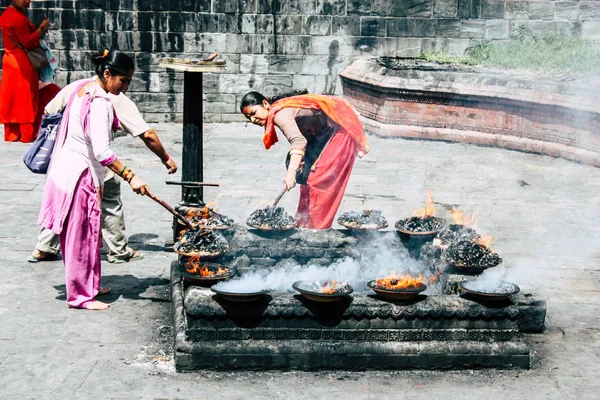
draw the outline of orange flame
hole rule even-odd
[[[423,278],[422,273],[417,277],[411,275],[403,274],[396,274],[394,269],[389,273],[391,274],[384,278],[376,279],[375,285],[378,287],[392,290],[401,289],[415,288],[419,286],[423,283]]]
[[[453,221],[456,224],[463,225],[468,227],[472,227],[477,224],[477,220],[476,216],[479,210],[474,211],[470,216],[466,216],[463,212],[456,208],[452,208],[450,211]]]
[[[476,239],[476,241],[477,243],[486,248],[489,248],[491,245],[497,239],[492,236],[487,236]]]
[[[218,275],[222,275],[228,271],[219,265],[216,272],[209,269],[207,264],[200,265],[200,255],[191,256],[185,265],[186,271],[191,274],[200,275],[198,276],[206,277]]]
[[[320,286],[317,291],[320,293],[327,294],[332,294],[339,290],[341,287],[340,283],[336,280],[330,281],[328,280],[324,286]]]
[[[414,217],[424,218],[428,218],[434,216],[436,212],[433,201],[433,197],[432,190],[428,188],[427,193],[427,202],[425,207],[414,211],[412,215]]]

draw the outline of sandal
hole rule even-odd
[[[138,251],[135,250],[131,248],[128,248],[128,255],[127,255],[123,258],[117,258],[109,256],[108,255],[107,261],[110,263],[119,264],[124,263],[135,260],[139,260],[144,258],[144,255]]]
[[[43,261],[53,261],[57,259],[59,255],[53,253],[45,252],[38,250],[39,254],[40,252],[40,257],[36,257],[32,254],[28,256],[27,261],[31,263],[37,263]]]

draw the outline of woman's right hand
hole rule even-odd
[[[291,190],[296,184],[296,172],[293,168],[289,168],[284,179],[284,183],[287,189],[287,191]]]
[[[151,194],[151,193],[145,182],[140,178],[136,175],[134,176],[133,176],[129,183],[133,191],[138,194],[142,195],[146,195]]]
[[[47,16],[46,16],[44,20],[40,23],[39,28],[41,28],[43,31],[44,32],[48,30],[50,26],[50,22]]]

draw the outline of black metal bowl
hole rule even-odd
[[[477,279],[460,282],[458,287],[465,293],[472,297],[482,301],[493,302],[498,302],[507,300],[511,296],[519,293],[520,289],[518,285],[510,282],[499,280],[498,283],[498,290],[484,291],[476,285]]]
[[[202,262],[201,265],[206,265],[210,271],[215,272],[221,267],[227,270],[224,274],[208,276],[203,276],[189,272],[185,267],[185,263],[180,261],[177,269],[179,274],[183,277],[185,281],[193,285],[207,286],[232,277],[235,271],[232,269],[216,263],[210,263]]]
[[[305,286],[305,281],[297,281],[293,283],[292,287],[296,290],[301,293],[301,295],[310,300],[317,302],[333,302],[338,301],[349,295],[353,292],[353,288],[349,285],[345,285],[342,290],[338,290],[335,292],[330,294],[322,293],[307,289]]]
[[[440,223],[440,227],[437,229],[429,231],[417,232],[408,230],[403,227],[403,223],[411,218],[400,220],[395,223],[395,229],[404,235],[411,237],[419,238],[424,239],[432,239],[446,226],[446,222],[443,218],[431,217]]]
[[[222,297],[224,299],[229,301],[238,302],[249,302],[256,301],[260,299],[266,295],[266,291],[252,292],[233,292],[215,288],[216,287],[211,287],[211,291]]]
[[[367,287],[368,287],[377,293],[377,295],[390,300],[410,300],[415,298],[422,292],[427,289],[426,285],[422,283],[418,286],[414,288],[398,289],[388,289],[380,287],[376,285],[376,280],[372,280],[367,283]]]

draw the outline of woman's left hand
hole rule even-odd
[[[289,168],[287,171],[284,181],[284,185],[285,184],[288,191],[292,189],[296,184],[296,172],[293,168]]]

